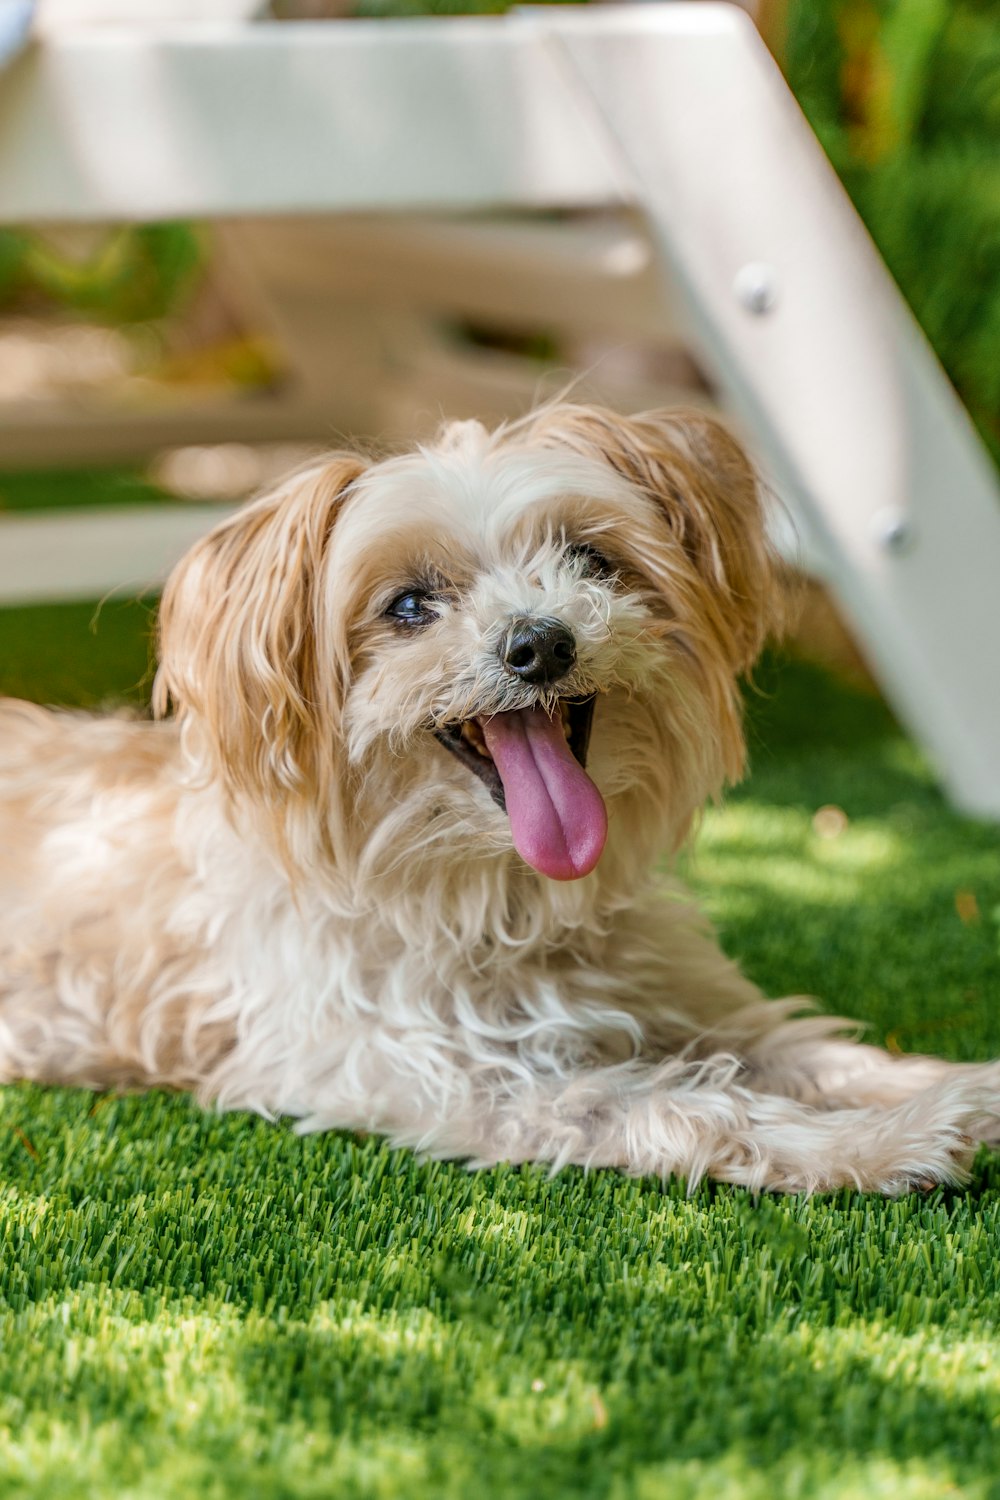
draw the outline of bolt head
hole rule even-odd
[[[905,512],[895,507],[887,507],[875,513],[871,522],[871,532],[876,542],[883,551],[895,555],[903,555],[911,551],[915,544],[916,538],[913,522]]]
[[[778,295],[777,275],[774,267],[764,262],[750,262],[741,267],[734,278],[733,289],[738,302],[752,315],[759,316],[766,314],[775,306]]]

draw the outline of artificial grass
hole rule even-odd
[[[308,1138],[245,1116],[214,1117],[168,1094],[117,1097],[17,1085],[2,1091],[0,1222],[0,1494],[12,1497],[384,1497],[692,1497],[1000,1496],[1000,1371],[994,1350],[1000,1305],[1000,1159],[982,1152],[968,1188],[887,1202],[847,1191],[831,1199],[754,1199],[738,1189],[629,1181],[614,1174],[500,1169],[474,1175],[344,1133]],[[1000,1055],[999,833],[961,820],[944,806],[924,765],[881,706],[804,667],[769,663],[750,702],[754,775],[723,810],[709,812],[688,872],[720,925],[726,945],[773,994],[815,990],[836,1010],[870,1018],[890,1045],[970,1056]],[[148,612],[101,613],[76,607],[0,612],[0,685],[63,698],[74,674],[86,702],[136,686],[148,664]],[[837,838],[820,838],[812,815],[834,802],[849,819]]]
[[[103,602],[65,603],[43,607],[10,607],[0,610],[0,694],[89,709],[126,704],[141,709],[148,701],[154,668],[155,601],[112,599]]]
[[[713,1497],[1000,1496],[1000,1369],[998,1365],[1000,1161],[983,1152],[969,1188],[888,1202],[848,1193],[826,1200],[759,1199],[733,1189],[628,1181],[612,1174],[503,1169],[474,1175],[344,1134],[307,1139],[241,1115],[217,1119],[170,1095],[116,1097],[15,1085],[0,1094],[0,1493],[5,1497],[401,1497]],[[755,775],[723,811],[710,811],[689,872],[731,950],[772,994],[812,990],[839,1012],[871,1018],[876,1039],[966,1057],[1000,1054],[999,835],[948,812],[920,758],[878,707],[803,669],[785,667],[752,704]],[[994,452],[998,438],[996,85],[999,28],[989,0],[795,0],[786,66],[801,101]],[[114,602],[95,615],[93,605],[0,612],[0,691],[88,705],[124,695],[140,701],[148,683],[149,610]],[[144,487],[130,477],[0,480],[0,505],[127,502]],[[849,816],[837,838],[819,838],[811,818],[827,802]],[[369,9],[427,8],[415,0],[360,0]],[[0,267],[0,281],[25,264],[19,243]]]

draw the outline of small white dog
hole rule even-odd
[[[4,1075],[101,1087],[135,1083],[186,1088],[221,1106],[296,1116],[305,1128],[362,1127],[433,1153],[472,1160],[570,1162],[795,1191],[850,1185],[890,1192],[959,1177],[1000,1110],[1000,1067],[899,1058],[841,1038],[844,1023],[762,997],[722,953],[680,890],[653,877],[654,857],[679,849],[704,801],[741,772],[744,752],[736,678],[755,658],[772,613],[775,583],[753,471],[725,431],[696,412],[621,418],[597,409],[560,404],[491,434],[474,422],[448,426],[437,445],[379,463],[339,454],[223,521],[177,568],[164,593],[155,724],[54,713],[8,700],[0,709],[0,1062]]]

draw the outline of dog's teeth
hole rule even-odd
[[[470,719],[462,722],[460,732],[462,740],[479,754],[482,758],[493,761],[487,747],[479,719]],[[568,741],[570,737],[571,727],[570,706],[565,700],[559,700],[559,719],[564,735]]]
[[[463,722],[461,731],[463,739],[483,758],[491,760],[480,725],[478,720],[472,719]]]

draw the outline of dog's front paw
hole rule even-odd
[[[876,1191],[888,1196],[897,1197],[913,1192],[929,1193],[939,1187],[956,1187],[968,1182],[978,1146],[978,1138],[950,1122],[932,1139],[906,1139],[899,1157],[895,1162],[880,1153],[873,1153],[872,1159],[860,1163],[854,1179],[856,1186],[867,1191]],[[962,1123],[969,1124],[967,1116]]]

